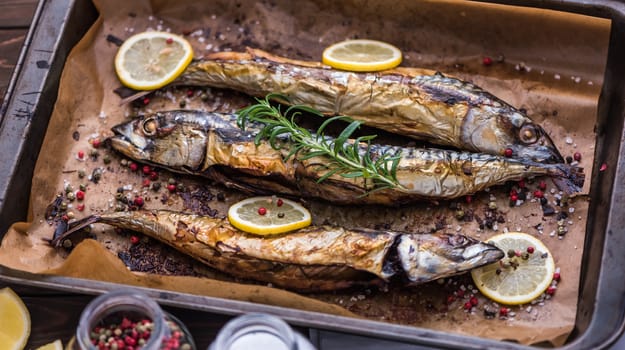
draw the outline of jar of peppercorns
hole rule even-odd
[[[187,328],[174,316],[162,310],[156,302],[144,294],[134,290],[124,289],[104,294],[96,298],[83,310],[76,332],[74,344],[74,349],[87,350],[97,349],[124,350],[196,350],[194,342]]]

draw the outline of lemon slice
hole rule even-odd
[[[249,198],[236,203],[229,208],[228,215],[228,219],[233,226],[243,231],[254,234],[261,235],[267,235],[283,233],[299,229],[310,225],[311,221],[311,216],[309,211],[299,203],[286,199],[280,198],[273,196],[262,196]]]
[[[539,297],[549,286],[553,278],[555,267],[553,258],[547,247],[538,239],[528,234],[519,232],[511,232],[494,236],[488,240],[506,253],[505,257],[499,262],[474,269],[470,272],[477,287],[484,295],[501,304],[514,305],[527,303]]]
[[[181,74],[191,61],[193,57],[193,50],[189,42],[182,37],[166,32],[149,31],[134,35],[127,39],[120,47],[115,58],[115,70],[119,79],[124,85],[137,90],[152,90],[160,88],[171,82]]]
[[[330,46],[325,49],[322,55],[322,59],[323,63],[337,69],[361,72],[370,71],[379,71],[393,68],[399,65],[402,60],[402,53],[398,48],[390,44],[384,42],[373,40],[360,39],[356,40],[349,40],[337,43]]]
[[[0,328],[0,343],[3,349],[11,350],[12,349],[23,349],[26,345],[30,332],[31,325],[29,312],[21,299],[8,286],[0,290],[0,318],[2,325]]]
[[[61,340],[58,339],[53,342],[43,345],[37,348],[36,350],[63,350],[63,346]]]

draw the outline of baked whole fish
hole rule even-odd
[[[319,291],[340,289],[356,285],[367,285],[384,283],[394,279],[401,279],[408,285],[415,285],[464,272],[477,267],[497,261],[505,255],[498,247],[458,234],[424,234],[389,231],[353,230],[328,226],[311,226],[291,233],[274,236],[258,236],[250,235],[231,226],[227,220],[163,210],[150,211],[130,211],[90,216],[71,224],[72,228],[68,232],[53,239],[51,244],[57,247],[74,232],[83,227],[96,223],[103,223],[119,228],[136,231],[163,242],[211,267],[236,277],[271,283],[280,287],[304,291]]]
[[[318,62],[297,61],[271,55],[259,50],[249,49],[246,53],[226,52],[213,54],[192,63],[174,84],[228,88],[257,97],[263,97],[269,94],[280,94],[289,98],[278,102],[310,106],[327,115],[342,115],[361,121],[366,125],[440,145],[451,146],[461,150],[497,155],[503,155],[507,148],[513,151],[513,157],[546,163],[564,163],[562,156],[546,132],[524,113],[475,85],[428,70],[412,68],[401,68],[375,73],[357,73],[331,69]]]
[[[485,154],[371,144],[368,149],[364,144],[360,149],[360,153],[369,152],[373,158],[381,154],[399,155],[396,171],[397,187],[371,191],[370,183],[362,178],[348,178],[335,174],[319,183],[318,181],[327,171],[326,165],[330,160],[323,156],[302,160],[296,156],[284,160],[290,148],[288,138],[284,137],[282,148],[275,149],[265,140],[257,146],[253,140],[262,125],[257,123],[248,123],[244,132],[237,124],[237,115],[185,110],[175,110],[146,115],[113,127],[115,135],[109,139],[113,148],[132,159],[182,173],[204,176],[224,184],[229,187],[256,194],[279,194],[292,197],[307,197],[318,198],[338,204],[373,204],[394,205],[426,199],[451,199],[478,192],[492,186],[519,179],[542,175],[551,176],[561,189],[568,192],[576,192],[583,181],[581,169],[562,164],[546,164]]]

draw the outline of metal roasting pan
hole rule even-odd
[[[579,302],[574,332],[561,349],[596,349],[607,348],[621,336],[625,328],[625,216],[625,2],[606,0],[495,0],[491,3],[550,9],[611,19],[611,29],[605,77],[598,108],[597,141],[593,174],[598,174],[591,179],[591,205],[589,210],[579,292]],[[0,111],[0,235],[4,234],[13,222],[26,220],[33,171],[57,94],[59,79],[68,53],[96,19],[97,13],[90,0],[49,1],[42,0],[39,4]],[[324,333],[334,332],[378,338],[417,345],[416,348],[467,349],[529,349],[533,348],[516,344],[367,320],[342,317],[279,307],[144,288],[139,288],[163,304],[205,311],[208,318],[211,313],[234,315],[253,311],[271,313],[281,317],[292,324],[312,328],[311,336],[317,345]],[[116,284],[64,277],[49,276],[27,273],[0,266],[0,280],[7,283],[95,295],[117,288]],[[605,171],[598,172],[599,160],[610,165]],[[387,342],[383,342],[385,348],[394,348]]]

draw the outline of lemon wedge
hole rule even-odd
[[[193,59],[193,50],[189,42],[181,36],[165,32],[149,31],[136,34],[127,39],[120,47],[115,58],[115,71],[120,81],[126,86],[138,90],[152,90],[160,88],[175,80],[185,69]]]
[[[43,345],[37,348],[36,350],[63,350],[63,346],[61,340],[58,339],[53,342]]]
[[[334,68],[351,71],[364,72],[380,71],[393,68],[399,65],[402,60],[402,53],[398,48],[390,44],[381,41],[362,39],[358,39],[339,42],[328,47],[323,51],[322,58],[323,63]]]
[[[501,261],[472,270],[471,275],[476,286],[483,295],[501,304],[516,305],[527,303],[537,298],[550,286],[555,269],[555,264],[552,256],[547,247],[538,239],[528,234],[519,232],[510,232],[491,237],[488,241],[504,251],[506,255]]]
[[[228,215],[228,219],[233,226],[243,231],[254,234],[261,235],[268,235],[284,233],[305,227],[311,225],[311,216],[309,211],[300,204],[294,201],[273,196],[261,196],[248,198],[234,204],[229,208]]]
[[[2,327],[0,327],[0,344],[2,349],[13,350],[20,350],[25,347],[30,333],[31,324],[30,317],[28,310],[18,295],[13,292],[8,286],[0,290],[0,320],[2,320]]]

